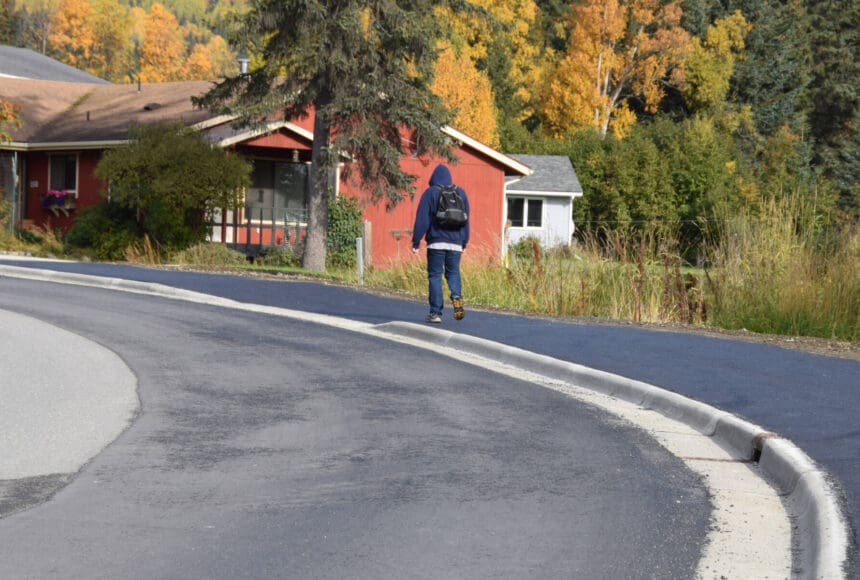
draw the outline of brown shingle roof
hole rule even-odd
[[[127,138],[128,128],[134,125],[165,121],[179,121],[191,125],[213,117],[209,111],[196,108],[192,105],[191,98],[205,93],[213,84],[209,81],[195,81],[143,84],[139,91],[137,85],[96,85],[92,84],[5,78],[0,81],[0,98],[18,105],[23,126],[9,128],[14,142],[32,144],[104,142],[121,141]]]

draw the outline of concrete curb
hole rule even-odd
[[[378,333],[412,339],[455,349],[618,398],[656,412],[686,424],[704,435],[711,436],[741,457],[755,461],[786,497],[790,512],[797,520],[796,534],[801,550],[795,576],[804,579],[847,579],[850,547],[848,523],[835,491],[824,472],[801,450],[789,441],[728,413],[673,392],[639,381],[480,338],[426,326],[403,322],[390,322],[367,327]],[[179,289],[158,284],[79,274],[0,265],[0,275],[50,282],[84,285],[246,309],[250,305]],[[361,331],[364,326],[345,321],[347,330]],[[319,321],[331,325],[337,319],[320,314]],[[282,315],[289,316],[289,310],[266,307],[266,311],[282,310]],[[300,316],[302,320],[313,321],[308,316]]]
[[[375,326],[377,331],[437,344],[514,366],[548,377],[562,380],[651,409],[687,425],[705,435],[711,436],[741,457],[756,461],[786,499],[789,511],[796,520],[797,539],[801,548],[795,577],[806,579],[829,579],[847,578],[850,542],[847,520],[840,506],[837,494],[825,474],[804,452],[791,442],[724,411],[649,384],[475,337],[458,334],[440,329],[402,322],[392,322]]]

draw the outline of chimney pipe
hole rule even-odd
[[[239,64],[240,70],[240,75],[244,76],[248,75],[249,71],[249,66],[250,60],[245,50],[243,48],[237,56],[237,60]]]

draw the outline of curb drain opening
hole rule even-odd
[[[751,461],[756,463],[760,462],[765,440],[770,439],[779,438],[778,434],[771,432],[764,432],[755,436],[753,440],[753,451]]]
[[[720,458],[698,457],[680,457],[684,460],[697,461],[711,462],[726,463],[745,463],[743,464],[753,463],[754,461],[750,459],[732,458]]]

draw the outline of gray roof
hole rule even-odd
[[[109,82],[100,78],[28,49],[9,46],[0,45],[0,77],[5,77],[72,82],[102,84],[110,84]]]
[[[529,167],[533,170],[532,175],[516,180],[508,179],[508,192],[520,192],[537,193],[582,195],[582,188],[568,156],[533,155],[519,154],[511,154],[508,156]]]

